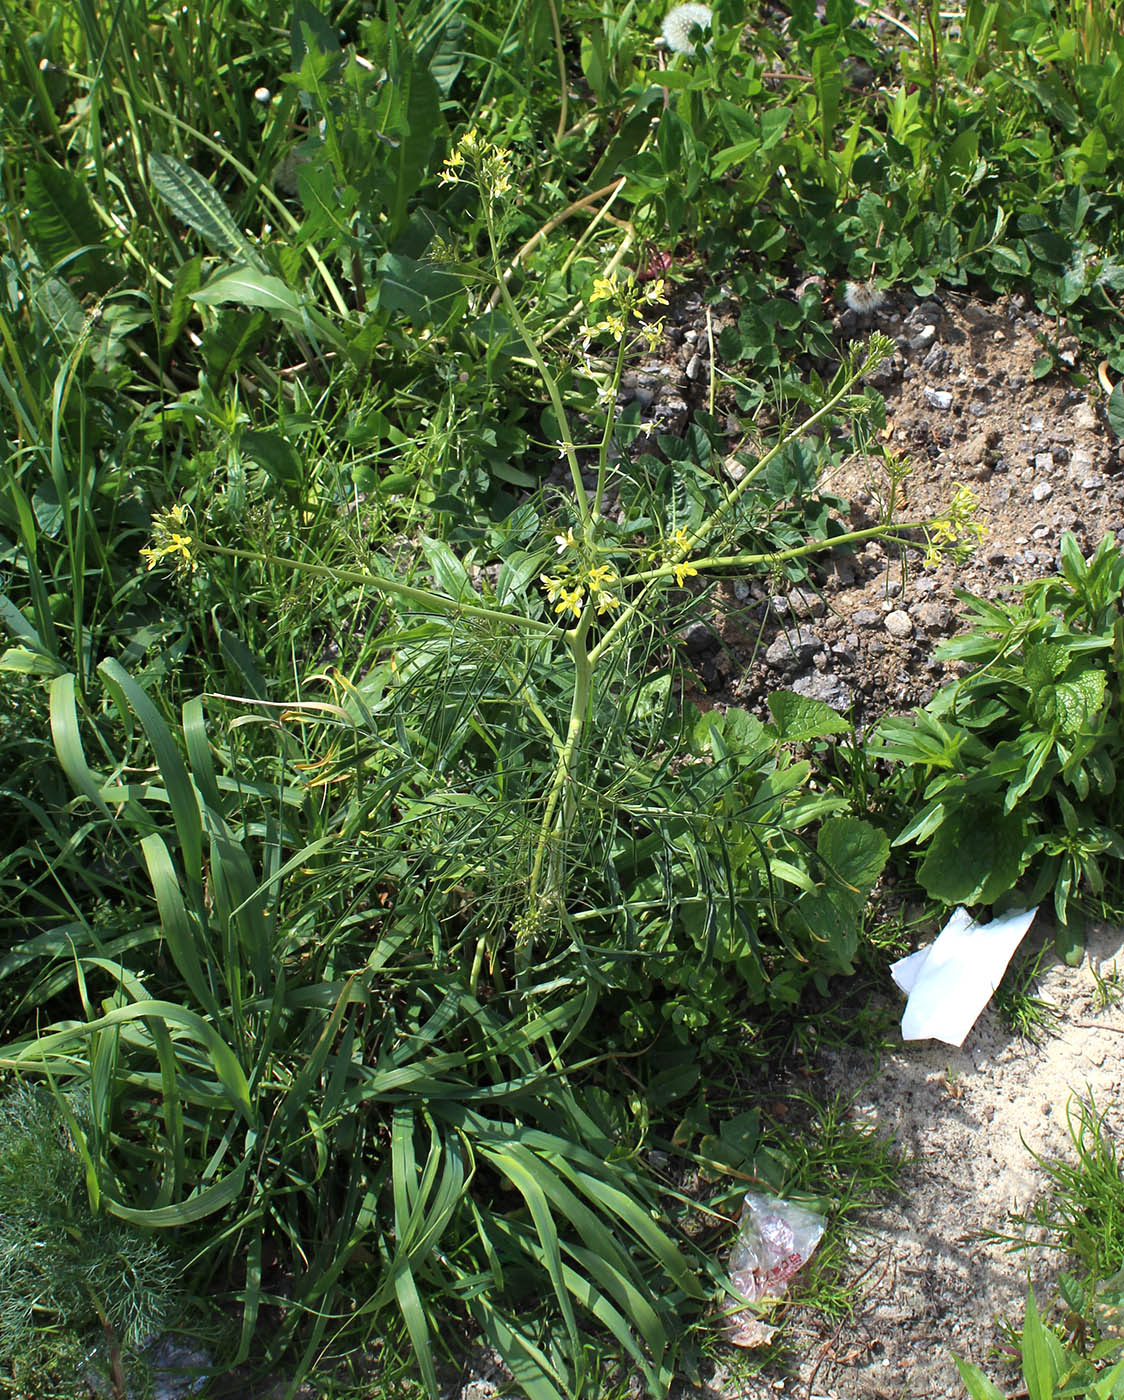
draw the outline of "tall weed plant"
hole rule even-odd
[[[829,707],[779,691],[766,721],[736,710],[704,716],[680,701],[677,633],[718,575],[799,568],[820,550],[883,535],[939,553],[971,541],[973,502],[959,493],[943,518],[847,531],[815,495],[816,437],[878,410],[860,382],[891,348],[881,337],[853,350],[828,384],[794,366],[816,340],[811,305],[780,295],[775,265],[790,226],[816,266],[916,282],[974,263],[955,246],[910,257],[881,231],[960,210],[971,136],[933,209],[909,193],[932,175],[927,106],[903,87],[892,109],[891,145],[854,116],[840,151],[845,97],[836,59],[800,6],[792,44],[809,71],[792,106],[757,109],[762,59],[743,53],[733,5],[719,5],[711,42],[656,70],[637,7],[591,17],[576,47],[556,5],[411,4],[331,18],[304,4],[258,15],[219,1],[183,12],[4,10],[3,67],[19,142],[6,145],[0,528],[9,705],[1,717],[8,771],[0,880],[6,1069],[89,1105],[67,1125],[92,1213],[177,1247],[191,1292],[237,1318],[225,1361],[293,1359],[294,1376],[368,1329],[407,1342],[433,1394],[440,1352],[483,1335],[534,1400],[588,1392],[607,1346],[664,1393],[687,1325],[725,1293],[716,1247],[758,1142],[747,1124],[705,1150],[736,1176],[703,1206],[717,1234],[679,1228],[694,1202],[647,1148],[688,1154],[677,1131],[705,1091],[699,1066],[754,1009],[787,1008],[853,965],[865,899],[887,860],[887,838],[815,781],[808,747],[847,727]],[[747,309],[728,348],[760,377],[784,368],[780,427],[743,459],[726,455],[714,416],[640,454],[615,402],[631,354],[657,341],[662,288],[639,257],[654,242],[670,264],[684,239],[720,264],[738,229]],[[905,205],[863,204],[884,148]],[[830,32],[871,58],[869,41],[836,6]],[[972,257],[995,245],[995,220],[971,233]]]

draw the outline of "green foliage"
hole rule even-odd
[[[47,1091],[15,1086],[0,1099],[0,1359],[9,1364],[34,1354],[46,1374],[62,1364],[68,1383],[77,1385],[87,1357],[74,1354],[77,1347],[98,1346],[99,1336],[120,1368],[120,1353],[134,1356],[172,1321],[179,1306],[178,1287],[180,1267],[163,1243],[150,1234],[92,1210],[87,1189],[87,1106],[80,1100],[54,1099]],[[48,1331],[54,1335],[43,1356],[43,1339]]]
[[[604,1388],[617,1356],[665,1392],[689,1327],[720,1291],[720,1245],[649,1150],[718,1174],[717,1205],[749,1174],[836,1196],[853,1146],[835,1124],[816,1163],[785,1158],[761,1121],[755,1086],[714,1110],[713,1065],[741,1064],[759,1022],[798,1011],[853,967],[888,840],[816,766],[845,723],[826,707],[781,691],[769,719],[681,707],[678,637],[707,578],[762,569],[800,577],[824,540],[848,548],[844,506],[818,483],[882,418],[859,382],[889,348],[879,340],[829,366],[831,281],[1031,288],[1119,368],[1121,39],[1101,11],[969,4],[957,38],[933,22],[899,51],[877,40],[848,0],[794,4],[785,29],[721,0],[709,46],[656,63],[656,8],[425,0],[322,11],[311,4],[50,5],[0,11],[4,149],[0,514],[2,808],[0,967],[8,1070],[42,1077],[73,1110],[64,1162],[81,1168],[82,1229],[171,1241],[191,1263],[187,1286],[236,1320],[227,1358],[288,1361],[294,1375],[368,1331],[414,1349],[423,1385],[437,1389],[434,1352],[484,1336],[535,1400]],[[1117,846],[1115,813],[1096,806],[1115,758],[1117,574],[1073,561],[1062,590],[983,618],[977,677],[915,730],[931,795],[925,879],[940,893],[995,897],[1021,874],[1067,902]],[[611,410],[639,328],[659,347],[653,267],[737,307],[717,346],[737,372],[721,405],[637,451],[638,417]],[[741,462],[727,461],[729,398],[764,425]],[[978,835],[978,813],[994,816],[979,866],[951,872],[943,851]],[[956,808],[953,773],[979,780],[977,808]],[[33,1327],[20,1366],[51,1338]]]
[[[925,711],[910,718],[887,718],[878,726],[876,754],[901,765],[895,777],[904,801],[919,808],[894,842],[927,844],[917,878],[930,896],[945,903],[993,904],[1021,882],[1029,905],[1051,894],[1060,925],[1070,923],[1072,904],[1084,890],[1098,896],[1105,887],[1104,858],[1124,855],[1115,777],[1122,758],[1119,704],[1124,558],[1110,535],[1086,561],[1070,535],[1061,542],[1061,576],[1027,585],[1022,602],[1008,606],[961,594],[975,620],[971,630],[941,647],[940,655],[971,663],[975,669],[961,681],[942,687]]]

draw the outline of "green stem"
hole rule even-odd
[[[574,662],[574,685],[569,722],[565,738],[546,797],[530,878],[529,903],[532,914],[539,904],[544,866],[552,837],[558,828],[565,829],[573,814],[574,802],[572,791],[576,755],[579,747],[592,694],[592,683],[595,668],[586,644],[591,615],[589,607],[575,629],[567,633],[567,640]],[[530,939],[529,935],[522,950],[524,958],[530,953]],[[558,872],[555,864],[552,886],[557,886]],[[564,796],[565,802],[560,820],[556,821]]]
[[[557,637],[557,629],[554,625],[514,613],[467,603],[383,577],[361,571],[325,566],[260,552],[221,546],[197,540],[198,547],[208,552],[243,561],[284,567],[316,577],[364,586],[440,612],[514,626],[544,637]]]
[[[597,481],[592,512],[594,523],[600,520],[607,473],[608,452],[615,423],[614,400],[622,378],[625,352],[625,339],[622,335],[618,348],[617,362],[611,384],[612,393],[606,405],[606,423],[601,443],[599,448]]]
[[[552,26],[559,75],[560,91],[560,112],[555,137],[555,145],[559,144],[565,134],[568,114],[568,98],[564,48],[557,9],[554,0],[547,0]]]
[[[780,439],[743,477],[711,514],[688,538],[683,546],[672,553],[661,568],[649,572],[645,585],[640,592],[622,611],[590,654],[590,659],[594,666],[616,642],[645,604],[649,590],[661,579],[673,573],[675,565],[689,559],[693,550],[717,528],[768,465],[792,443],[804,436],[812,426],[832,412],[848,395],[856,382],[876,364],[881,357],[868,355],[861,367],[845,377],[841,386],[818,410]]]
[[[692,561],[692,566],[700,572],[707,569],[746,567],[777,563],[808,556],[828,549],[924,528],[929,521],[913,521],[888,523],[841,535],[812,540],[803,545],[783,550],[752,554],[701,557]],[[659,568],[622,577],[620,581],[622,586],[671,576],[675,566],[668,564]],[[901,542],[921,548],[920,542],[906,540]]]
[[[487,188],[478,170],[477,175],[483,201],[487,229],[493,264],[504,307],[514,326],[527,348],[548,392],[559,428],[565,437],[561,445],[570,470],[583,536],[588,537],[590,513],[579,465],[573,445],[568,438],[569,425],[557,383],[519,311],[504,279],[495,228],[493,212]]]

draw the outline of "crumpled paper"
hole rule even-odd
[[[961,907],[957,908],[935,942],[894,963],[889,970],[896,984],[909,996],[901,1022],[903,1040],[936,1039],[957,1047],[961,1046],[1003,977],[1012,956],[1033,921],[1038,909],[1010,911],[981,926]]]

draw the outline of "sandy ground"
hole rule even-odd
[[[842,1326],[828,1325],[808,1310],[789,1314],[786,1358],[747,1379],[736,1357],[716,1371],[707,1390],[692,1392],[700,1400],[763,1400],[763,1396],[792,1395],[808,1400],[921,1400],[964,1395],[951,1352],[975,1362],[1000,1385],[1014,1377],[995,1350],[1002,1340],[996,1320],[1008,1316],[1020,1327],[1029,1280],[1044,1309],[1052,1296],[1051,1284],[1067,1262],[1057,1252],[1038,1247],[1022,1253],[983,1238],[988,1232],[1011,1233],[1011,1213],[1024,1211],[1046,1191],[1046,1176],[1034,1157],[1074,1159],[1069,1131],[1074,1096],[1091,1097],[1114,1130],[1122,1123],[1118,1101],[1124,1081],[1124,1007],[1099,1005],[1094,970],[1109,976],[1115,964],[1124,972],[1124,932],[1094,927],[1085,962],[1073,970],[1046,955],[1037,988],[1060,1012],[1055,1031],[1036,1045],[1009,1033],[989,1006],[960,1050],[931,1041],[903,1044],[876,1059],[862,1050],[825,1057],[825,1090],[852,1096],[854,1115],[888,1135],[911,1162],[901,1173],[901,1195],[870,1214],[853,1240],[854,1318]],[[1046,930],[1031,930],[1026,945],[1042,944]],[[886,996],[903,1000],[891,986]]]

